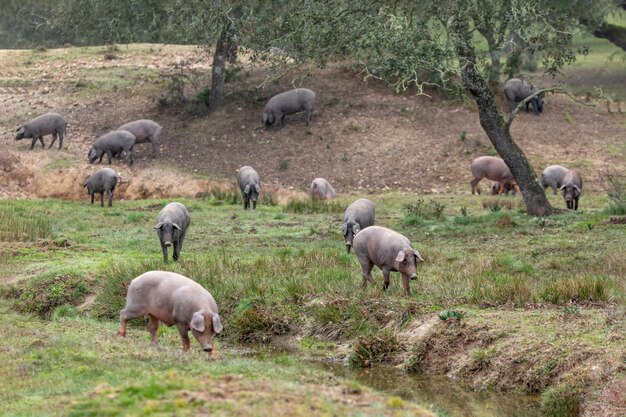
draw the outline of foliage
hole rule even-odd
[[[1,288],[0,296],[15,301],[14,305],[18,311],[36,314],[43,318],[49,318],[53,311],[56,307],[66,305],[75,306],[84,300],[84,298],[90,290],[90,283],[81,277],[72,275],[62,275],[46,274],[21,283],[15,284]]]
[[[454,310],[446,310],[438,315],[438,316],[442,321],[453,320],[459,321],[463,319],[465,315],[463,312]]]
[[[350,365],[354,367],[368,367],[375,363],[380,363],[388,361],[393,358],[393,354],[401,348],[401,344],[396,334],[388,329],[384,329],[379,332],[374,333],[365,336],[359,337],[354,345],[353,350],[349,358]]]
[[[48,239],[53,237],[52,223],[49,217],[39,215],[32,209],[25,208],[8,202],[9,203],[0,205],[0,241],[4,241],[8,242],[15,241],[32,241],[38,239]]]
[[[578,389],[570,384],[565,384],[549,388],[541,395],[541,409],[543,414],[547,417],[575,417],[580,415],[581,403],[581,397]]]

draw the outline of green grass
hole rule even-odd
[[[348,195],[329,202],[303,202],[287,207],[260,204],[257,209],[244,211],[234,195],[212,195],[196,200],[181,200],[190,209],[191,225],[178,263],[163,264],[160,246],[153,227],[157,213],[167,201],[119,201],[111,208],[91,207],[87,201],[31,200],[0,201],[0,261],[0,306],[4,306],[4,346],[12,346],[21,328],[12,326],[14,314],[36,314],[51,321],[28,320],[27,328],[42,327],[7,351],[0,349],[0,360],[17,348],[26,351],[10,370],[5,394],[18,388],[20,372],[31,375],[9,409],[20,415],[45,403],[55,414],[66,396],[71,396],[74,415],[97,415],[126,407],[139,414],[156,400],[172,413],[182,392],[191,390],[201,374],[226,375],[246,367],[264,367],[254,359],[230,358],[223,364],[202,363],[196,345],[188,358],[177,354],[180,344],[176,330],[164,328],[158,333],[166,351],[149,349],[144,326],[139,320],[129,328],[130,342],[115,340],[113,336],[128,282],[145,271],[157,269],[175,271],[192,278],[208,288],[218,302],[226,330],[217,343],[234,344],[264,344],[284,334],[305,336],[309,350],[322,350],[324,346],[352,342],[349,354],[355,367],[388,361],[399,351],[410,349],[394,336],[418,317],[444,311],[464,311],[463,320],[438,321],[445,325],[479,321],[484,308],[558,306],[559,312],[574,305],[609,306],[625,302],[626,251],[625,224],[609,224],[605,196],[584,194],[579,212],[568,212],[543,219],[533,218],[515,210],[492,211],[484,196],[454,195],[425,196],[417,203],[413,194],[395,192],[367,196],[377,203],[378,224],[396,229],[409,237],[426,261],[418,268],[418,280],[411,282],[412,296],[403,296],[400,276],[392,272],[390,289],[383,293],[381,272],[373,271],[377,286],[361,290],[360,266],[354,254],[346,254],[340,233],[342,212],[354,197]],[[281,382],[290,379],[301,365],[287,364],[287,370],[244,371],[246,381],[278,371]],[[492,348],[482,347],[473,354],[475,369],[486,369],[496,361]],[[573,336],[601,346],[603,327],[597,331]],[[58,363],[69,351],[71,367],[60,370]],[[105,383],[116,388],[93,395],[96,386]],[[547,195],[555,206],[563,206],[562,196]],[[550,337],[548,329],[537,326],[542,337]],[[501,197],[502,202],[516,202],[520,197]],[[104,398],[115,393],[115,400],[108,406]],[[89,343],[97,343],[98,351],[84,348]],[[406,222],[408,216],[416,216],[420,222]],[[114,360],[114,372],[104,361]],[[531,329],[537,324],[529,320],[525,326]],[[538,317],[546,320],[546,313],[539,310]],[[181,373],[169,378],[172,368]],[[108,336],[93,336],[100,331]]]

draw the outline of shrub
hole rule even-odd
[[[453,310],[447,310],[447,311],[440,313],[438,316],[442,321],[455,320],[459,321],[463,319],[465,315],[464,313],[459,311]]]
[[[3,287],[0,292],[0,296],[7,299],[11,299],[15,301],[15,307],[18,311],[37,314],[42,318],[49,318],[55,308],[63,305],[72,306],[79,305],[90,291],[89,284],[83,277],[68,274],[64,275],[47,274],[35,277],[31,279],[9,286]]]
[[[549,417],[577,417],[580,413],[581,397],[579,392],[576,388],[569,384],[565,384],[549,388],[541,395],[541,409],[544,416]]]
[[[354,345],[353,351],[349,358],[350,366],[357,367],[367,367],[374,363],[380,363],[388,361],[393,357],[394,353],[401,349],[401,345],[396,334],[387,328],[382,331],[359,337]]]
[[[433,200],[427,202],[419,198],[416,202],[410,203],[405,206],[406,218],[412,216],[420,217],[426,219],[439,219],[443,218],[443,213],[445,209],[445,205]]]

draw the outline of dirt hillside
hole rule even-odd
[[[307,127],[302,114],[287,116],[285,127],[274,130],[262,129],[260,120],[265,101],[275,93],[291,88],[290,77],[260,90],[262,72],[244,61],[226,86],[227,102],[223,109],[209,115],[201,105],[185,112],[181,107],[159,105],[169,98],[172,82],[179,78],[187,81],[186,96],[192,99],[208,82],[209,60],[189,47],[154,45],[134,45],[107,52],[102,48],[68,48],[45,51],[0,51],[0,145],[4,151],[0,154],[0,198],[49,197],[82,198],[84,178],[99,167],[86,163],[87,150],[98,136],[126,122],[141,118],[153,119],[163,126],[161,154],[157,161],[150,160],[150,144],[136,146],[137,163],[131,167],[113,162],[125,181],[125,198],[166,197],[174,195],[193,196],[212,187],[231,187],[238,167],[252,164],[261,173],[263,183],[300,192],[306,190],[313,177],[326,177],[339,191],[399,189],[421,192],[469,192],[471,158],[495,152],[480,126],[477,111],[471,101],[451,103],[411,93],[395,94],[378,81],[364,83],[361,76],[339,65],[312,73],[297,83],[317,92],[317,104],[312,123]],[[539,173],[546,165],[556,163],[582,170],[587,190],[602,191],[598,173],[605,168],[626,172],[626,116],[608,112],[606,106],[590,108],[562,96],[548,96],[543,115],[521,114],[514,123],[513,136]],[[23,122],[47,111],[64,113],[70,124],[63,150],[36,148],[29,152],[30,140],[14,141],[14,130]]]

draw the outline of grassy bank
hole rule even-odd
[[[8,373],[7,389],[25,396],[13,406],[19,415],[38,402],[51,403],[51,414],[68,400],[79,414],[93,415],[110,394],[116,399],[113,409],[128,403],[139,410],[164,401],[174,408],[197,383],[206,387],[242,368],[262,368],[261,374],[243,372],[242,390],[249,390],[255,378],[276,378],[300,394],[315,385],[290,385],[302,365],[294,359],[286,371],[247,358],[227,358],[242,343],[267,343],[287,337],[289,345],[308,357],[341,357],[358,367],[385,363],[398,365],[408,371],[453,374],[478,386],[536,394],[571,383],[581,397],[599,395],[598,387],[602,378],[624,378],[622,367],[626,261],[625,225],[611,222],[603,195],[585,195],[581,201],[582,210],[539,219],[519,213],[519,199],[450,195],[417,197],[403,192],[369,195],[377,204],[377,223],[399,230],[410,238],[426,260],[412,285],[413,296],[403,297],[399,277],[393,274],[387,293],[377,288],[360,289],[360,269],[354,254],[346,255],[339,233],[341,215],[351,196],[326,205],[261,206],[254,212],[215,197],[185,201],[193,218],[179,264],[164,265],[153,223],[165,201],[116,201],[113,208],[90,207],[87,203],[55,200],[0,202],[0,294],[4,299],[4,356],[26,349]],[[227,360],[207,364],[198,351],[189,356],[178,354],[179,342],[175,329],[161,329],[160,336],[166,350],[150,350],[142,322],[129,330],[130,342],[114,338],[117,317],[125,299],[125,286],[133,277],[152,269],[172,270],[193,278],[209,289],[218,302],[226,330],[219,343],[225,346]],[[74,344],[81,346],[96,344],[104,349],[71,352],[70,366],[62,370],[69,386],[56,384],[55,374]],[[9,309],[40,316],[44,321],[26,318],[29,337],[19,341],[18,313],[8,313]],[[55,346],[42,357],[39,344]],[[561,196],[549,196],[555,206],[562,206]],[[379,270],[375,270],[375,280],[382,282]],[[92,392],[101,382],[109,385]],[[143,374],[140,383],[132,378]]]

